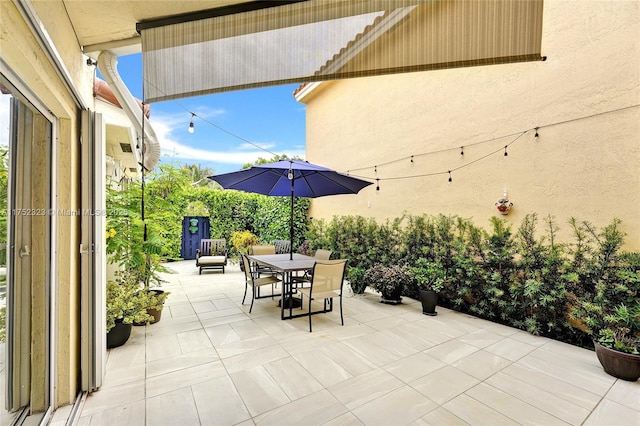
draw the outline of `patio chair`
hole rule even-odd
[[[221,269],[224,275],[225,267],[227,264],[228,254],[226,246],[226,239],[222,238],[223,239],[201,239],[200,244],[200,248],[196,250],[196,266],[199,267],[199,274],[201,274],[203,269]]]
[[[342,304],[343,284],[347,261],[346,259],[317,261],[314,266],[310,287],[297,289],[303,302],[306,296],[308,303],[309,330],[312,332],[312,315],[320,313],[325,313],[333,311],[333,297],[339,297],[341,325],[344,325]],[[314,300],[318,301],[323,300],[323,309],[319,311],[312,311],[312,303]]]
[[[291,279],[293,283],[298,284],[303,286],[306,283],[310,283],[312,275],[312,270],[306,270],[302,276],[292,276]],[[313,257],[318,260],[329,260],[333,251],[322,249],[317,249]]]
[[[274,298],[274,296],[280,296],[280,294],[274,294],[274,287],[276,283],[280,282],[280,279],[272,275],[263,277],[259,277],[253,269],[252,271],[251,263],[246,255],[241,254],[244,267],[245,279],[245,289],[242,304],[244,304],[246,297],[248,288],[251,287],[252,291],[251,302],[249,313],[251,313],[253,305],[255,299],[259,299],[269,297]],[[271,295],[260,296],[260,288],[271,284]]]
[[[251,254],[256,255],[267,255],[276,254],[276,245],[255,245],[251,247]],[[262,266],[254,262],[254,272],[256,272],[259,278],[262,274],[277,275],[275,271],[270,268]]]
[[[274,240],[273,244],[275,247],[276,254],[288,254],[290,251],[291,246],[291,242],[288,240]]]

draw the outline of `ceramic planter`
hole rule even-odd
[[[635,382],[640,378],[640,355],[636,355],[622,352],[602,346],[598,342],[594,341],[595,352],[599,360],[605,371],[612,376],[620,379]]]
[[[423,314],[431,316],[437,315],[436,309],[438,297],[438,295],[435,291],[429,290],[425,290],[419,289],[419,295],[422,306]]]
[[[131,334],[132,324],[125,324],[119,321],[116,321],[115,325],[107,334],[107,349],[118,347],[124,345],[129,338]]]
[[[396,305],[394,304],[400,304],[402,300],[401,295],[403,290],[402,286],[399,286],[393,291],[388,292],[386,291],[381,292],[381,303]]]

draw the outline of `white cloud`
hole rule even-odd
[[[248,143],[243,143],[238,146],[237,150],[233,151],[225,151],[209,150],[188,146],[175,140],[172,136],[173,131],[186,133],[188,122],[182,117],[178,115],[166,115],[160,114],[156,116],[152,116],[151,123],[158,139],[161,148],[162,154],[170,157],[188,160],[197,160],[201,162],[211,162],[238,165],[239,166],[246,164],[255,162],[258,158],[271,158],[269,152],[263,151]],[[257,143],[255,144],[266,149],[276,146],[276,143]],[[294,151],[285,153],[289,156],[295,156],[304,157],[304,151],[299,152]]]

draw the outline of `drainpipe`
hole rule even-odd
[[[144,115],[135,99],[131,94],[119,75],[117,68],[117,56],[113,53],[109,51],[103,51],[98,58],[98,68],[116,97],[122,108],[129,118],[139,135],[144,135],[144,154],[140,156],[146,171],[151,171],[160,159],[161,151],[157,137],[148,119]]]

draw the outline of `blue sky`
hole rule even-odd
[[[161,145],[163,155],[160,161],[172,161],[181,164],[200,164],[205,167],[211,167],[216,174],[238,170],[246,163],[251,163],[260,157],[270,159],[273,155],[258,148],[254,144],[276,154],[304,157],[305,147],[305,105],[297,102],[293,97],[293,92],[299,84],[286,85],[216,94],[155,103],[151,104],[151,123]],[[118,57],[118,72],[135,98],[142,99],[142,57],[138,54]],[[192,112],[197,115],[194,119],[195,130],[193,134],[187,132]]]

